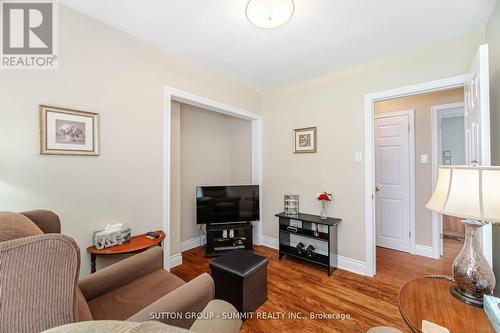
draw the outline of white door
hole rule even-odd
[[[410,113],[404,112],[395,115],[383,114],[375,116],[375,142],[376,194],[376,245],[402,251],[410,252],[410,222],[411,218],[410,199]]]
[[[464,89],[465,107],[465,127],[466,149],[466,164],[477,163],[480,165],[487,166],[491,165],[490,140],[490,116],[489,93],[489,79],[488,46],[489,45],[485,44],[480,46],[475,58],[469,70],[466,84]],[[487,224],[483,229],[482,239],[483,247],[483,252],[490,264],[492,263],[492,231],[491,224]]]

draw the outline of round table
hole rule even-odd
[[[91,254],[91,273],[96,272],[96,260],[97,256],[104,256],[122,254],[138,253],[143,251],[151,247],[156,245],[160,246],[165,237],[165,232],[158,230],[154,231],[160,236],[157,238],[152,239],[148,238],[146,234],[137,235],[130,238],[130,240],[126,243],[98,250],[95,246],[91,246],[86,249]]]
[[[422,333],[422,321],[425,320],[446,328],[453,333],[471,333],[475,332],[486,333],[495,332],[490,322],[483,309],[466,304],[460,301],[452,295],[448,289],[454,284],[449,280],[430,278],[419,278],[406,283],[400,290],[398,298],[398,304],[401,315],[411,330],[416,333]]]

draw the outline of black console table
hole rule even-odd
[[[284,213],[276,214],[279,219],[279,259],[286,255],[312,263],[327,268],[329,277],[331,275],[332,269],[337,267],[337,224],[343,220],[336,218],[321,219],[320,216],[299,213],[298,215],[288,215]],[[298,238],[306,247],[311,243],[319,244],[320,241],[328,249],[322,253],[317,252],[310,256],[305,253],[300,253],[296,247]],[[315,236],[313,224],[326,226],[326,230],[321,231]],[[290,239],[295,237],[295,240]]]

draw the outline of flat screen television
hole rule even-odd
[[[206,224],[239,223],[243,222],[256,221],[260,219],[259,208],[259,185],[231,185],[229,186],[196,186],[196,218],[197,224]]]

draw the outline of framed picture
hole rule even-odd
[[[97,113],[86,112],[82,111],[50,106],[44,105],[39,105],[40,115],[40,154],[49,155],[78,155],[99,156],[99,118]]]
[[[449,151],[443,151],[443,157],[446,158],[451,158],[452,156],[452,155],[451,151],[447,150]]]
[[[294,138],[294,154],[301,153],[317,153],[317,127],[310,127],[306,128],[295,129],[294,132],[295,137]]]

